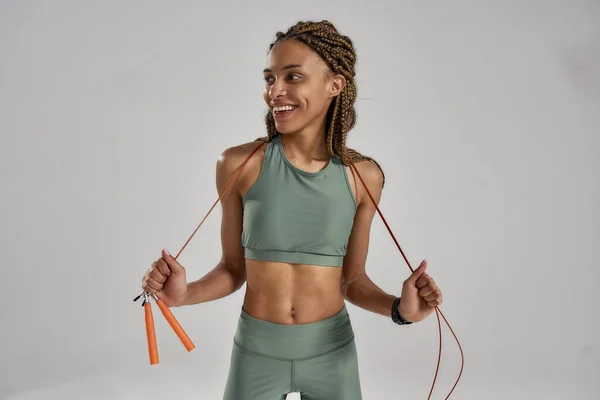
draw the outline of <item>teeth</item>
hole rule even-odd
[[[273,108],[274,113],[275,112],[290,111],[294,109],[296,107],[294,106],[284,105],[286,106],[278,106]]]

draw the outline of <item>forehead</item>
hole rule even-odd
[[[289,39],[276,44],[271,50],[267,56],[265,68],[275,72],[289,65],[300,65],[307,69],[318,68],[322,69],[327,67],[321,59],[315,52],[306,45],[294,39]]]

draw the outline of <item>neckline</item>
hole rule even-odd
[[[281,137],[281,134],[276,136],[276,143],[283,160],[292,170],[302,175],[309,176],[318,176],[324,174],[331,166],[334,161],[330,158],[328,164],[324,168],[319,171],[313,172],[306,171],[298,168],[292,164],[290,160],[287,157],[284,150]]]

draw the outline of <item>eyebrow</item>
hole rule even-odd
[[[302,68],[302,65],[296,64],[290,64],[283,67],[282,70],[285,70],[294,68],[298,68],[298,67]],[[263,73],[272,72],[272,70],[268,68],[265,68],[263,71]]]

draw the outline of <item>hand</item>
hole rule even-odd
[[[413,322],[418,322],[429,316],[434,310],[438,306],[442,304],[442,294],[432,278],[425,272],[427,267],[427,261],[425,259],[420,265],[404,283],[398,309],[401,316],[408,321]]]
[[[186,271],[164,248],[161,257],[154,262],[142,280],[142,289],[150,293],[153,293],[169,307],[175,307],[183,305],[187,294],[187,288]]]

